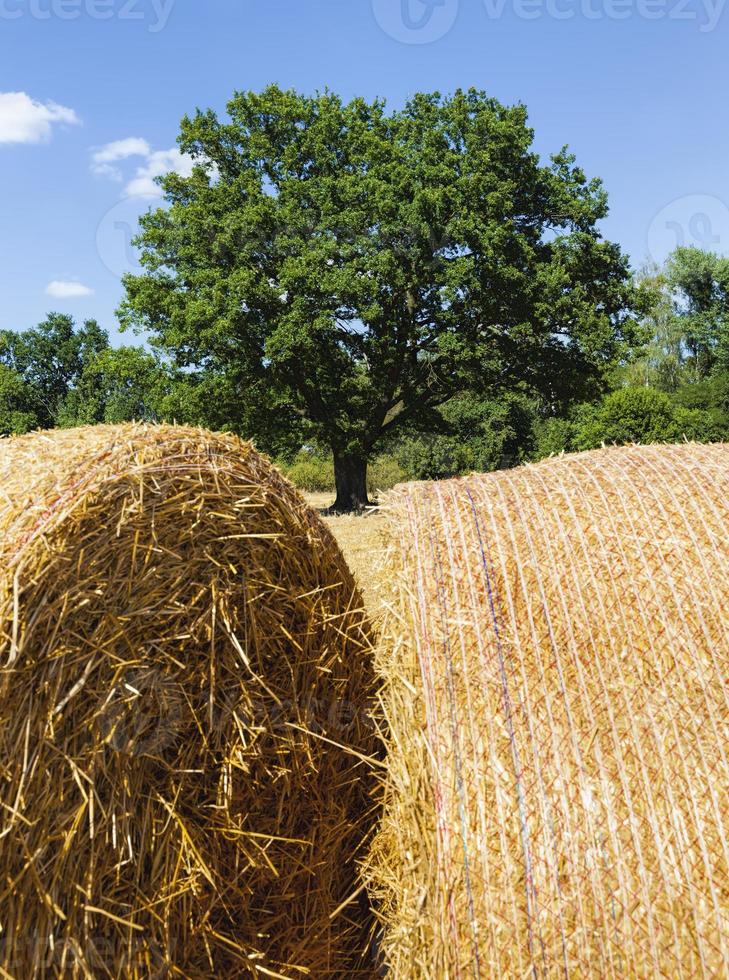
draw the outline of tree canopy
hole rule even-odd
[[[706,378],[718,361],[725,368],[729,367],[729,347],[727,341],[729,322],[729,259],[694,247],[678,247],[668,260],[666,273],[667,285],[673,296],[675,320],[680,327],[683,361],[691,370],[694,381]]]
[[[635,340],[636,296],[621,249],[601,237],[598,226],[608,209],[601,182],[588,179],[565,148],[544,165],[537,156],[523,105],[506,107],[479,91],[416,95],[401,109],[390,111],[383,101],[344,101],[330,92],[309,97],[273,86],[260,93],[236,93],[228,107],[228,121],[207,110],[183,120],[179,145],[198,162],[192,176],[167,175],[162,182],[167,205],[142,217],[142,274],[126,276],[126,298],[119,312],[123,325],[148,329],[155,343],[181,366],[225,378],[229,393],[258,405],[260,420],[271,429],[300,418],[304,432],[332,448],[339,510],[366,503],[366,461],[383,440],[407,426],[429,427],[443,404],[464,391],[491,396],[516,383],[538,393],[553,407],[596,395],[606,374]]]
[[[23,434],[38,428],[40,415],[42,408],[36,393],[24,380],[20,374],[0,361],[0,436],[15,434]]]
[[[78,327],[71,316],[52,313],[38,326],[20,332],[0,331],[0,435],[18,434],[37,429],[133,420],[157,420],[164,413],[167,399],[171,399],[172,376],[149,351],[136,347],[111,348],[107,332],[91,319]]]
[[[92,360],[109,345],[108,334],[93,320],[88,320],[78,329],[72,317],[52,312],[39,326],[20,332],[0,331],[0,365],[13,372],[23,385],[29,416],[29,428],[51,428],[58,424],[63,405],[70,392]]]

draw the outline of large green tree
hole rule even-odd
[[[228,106],[229,121],[208,110],[183,120],[179,146],[199,162],[190,178],[172,174],[162,180],[167,205],[144,216],[139,239],[144,273],[125,278],[127,295],[120,311],[123,324],[150,330],[155,342],[181,365],[227,376],[241,399],[254,398],[271,419],[297,413],[316,439],[329,445],[334,454],[338,511],[366,504],[366,460],[386,436],[406,426],[427,427],[438,407],[463,390],[491,396],[515,382],[538,391],[553,405],[594,394],[605,371],[616,363],[633,331],[633,294],[626,261],[617,246],[601,239],[597,225],[608,209],[600,181],[588,180],[565,149],[541,164],[523,106],[506,107],[479,91],[415,95],[401,110],[389,111],[383,101],[342,100],[329,92],[310,97],[272,87],[260,93],[237,93]]]

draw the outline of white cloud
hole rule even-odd
[[[139,137],[131,137],[112,142],[92,152],[91,168],[93,173],[120,181],[124,179],[121,169],[113,165],[119,162],[134,157],[144,157],[144,162],[137,167],[133,177],[126,182],[125,193],[128,197],[156,198],[162,196],[162,190],[155,182],[155,178],[173,172],[186,177],[191,175],[194,164],[193,158],[180,152],[176,147],[166,150],[152,150],[147,141]]]
[[[81,121],[73,110],[50,101],[45,103],[38,102],[23,92],[0,92],[0,143],[15,143],[20,144],[46,142],[51,139],[53,124],[70,125],[78,125]]]
[[[148,157],[152,150],[145,139],[137,137],[130,137],[109,143],[93,152],[91,167],[93,173],[100,176],[106,176],[112,179],[121,181],[123,178],[120,170],[112,164],[136,156]]]
[[[75,281],[65,281],[53,280],[47,286],[45,291],[48,296],[59,299],[67,299],[85,297],[89,296],[93,294],[93,290],[79,282]]]
[[[137,169],[136,175],[127,185],[125,189],[127,196],[134,197],[158,197],[162,195],[162,189],[154,182],[154,178],[173,172],[188,178],[192,173],[194,162],[192,157],[182,153],[176,148],[163,151],[155,151],[149,155],[145,164]]]

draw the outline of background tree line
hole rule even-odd
[[[637,279],[645,307],[637,343],[611,372],[600,397],[576,402],[561,412],[523,385],[489,399],[466,390],[447,401],[426,429],[414,424],[384,444],[371,461],[368,482],[371,493],[405,479],[439,479],[475,470],[492,470],[539,459],[557,452],[585,450],[609,443],[680,441],[729,441],[729,259],[693,248],[678,248],[662,268],[647,269]],[[51,314],[42,324],[22,332],[0,331],[0,435],[18,434],[41,428],[140,420],[200,424],[253,437],[305,490],[335,490],[333,459],[328,447],[307,436],[299,418],[292,413],[283,426],[257,417],[255,398],[240,398],[228,379],[213,373],[183,371],[142,346],[111,347],[107,333],[93,320],[77,326],[69,315]]]
[[[523,106],[506,107],[479,91],[415,95],[401,110],[389,111],[384,101],[343,100],[329,92],[310,97],[272,86],[259,93],[237,93],[228,105],[228,119],[201,111],[183,121],[178,145],[197,162],[190,177],[172,174],[160,179],[165,204],[140,218],[141,274],[126,277],[120,325],[145,332],[149,346],[114,348],[94,320],[79,326],[58,313],[26,331],[0,333],[0,432],[128,419],[173,420],[235,431],[253,439],[307,489],[335,487],[340,511],[363,506],[372,490],[400,479],[436,478],[512,465],[563,450],[587,449],[608,442],[727,438],[729,402],[728,260],[694,249],[678,249],[663,267],[634,277],[620,247],[603,239],[598,226],[608,211],[601,181],[588,178],[565,147],[541,162]]]

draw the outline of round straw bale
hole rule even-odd
[[[726,977],[729,938],[729,445],[615,448],[557,458],[524,468],[441,483],[400,486],[389,498],[390,520],[400,567],[398,609],[379,657],[390,732],[386,817],[372,854],[372,885],[384,924],[383,948],[394,978],[521,977]]]
[[[373,815],[367,787],[374,741],[367,708],[371,694],[370,639],[359,596],[335,542],[318,518],[264,458],[233,436],[175,427],[121,426],[43,433],[0,442],[0,972],[3,977],[345,977],[370,975],[362,961],[369,927],[356,864]]]

